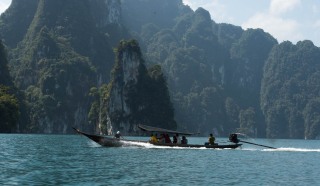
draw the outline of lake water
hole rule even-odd
[[[229,149],[225,150],[178,148],[158,148],[148,145],[137,147],[129,147],[111,148],[101,147],[83,136],[77,135],[32,135],[10,134],[0,134],[0,185],[198,185],[320,185],[320,141],[292,140],[267,140],[261,139],[247,140],[256,143],[277,147],[280,149],[273,150],[246,144],[241,148],[233,150]],[[207,138],[194,137],[189,139],[189,143],[195,143],[202,144]],[[227,139],[217,137],[217,142],[224,143]]]

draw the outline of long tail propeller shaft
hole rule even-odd
[[[254,145],[264,147],[273,149],[277,149],[277,148],[269,146],[258,144],[254,143],[241,140],[239,140],[237,134],[233,133],[234,134],[230,134],[229,138],[229,142],[230,141],[234,143],[238,143],[241,142]]]
[[[277,149],[277,148],[269,146],[258,144],[254,143],[241,140],[238,141],[241,142],[254,145],[268,148],[273,149]]]

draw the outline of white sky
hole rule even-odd
[[[311,40],[316,46],[320,46],[320,0],[183,0],[184,3],[188,5],[195,11],[199,6],[209,11],[213,20],[218,23],[229,23],[235,25],[240,26],[244,29],[251,28],[261,28],[275,37],[280,42],[288,40],[295,44],[297,41],[306,40]],[[0,0],[0,13],[7,9],[11,2],[11,0]]]
[[[218,23],[229,23],[235,25],[240,26],[244,29],[251,28],[261,28],[273,36],[280,42],[289,40],[295,44],[297,41],[306,40],[311,40],[316,46],[320,46],[320,0],[183,0],[184,3],[189,5],[195,11],[199,6],[209,11],[213,20]]]

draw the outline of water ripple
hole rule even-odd
[[[278,149],[267,149],[249,146],[245,146],[241,149],[231,150],[193,149],[185,148],[157,148],[150,146],[115,148],[104,148],[89,141],[85,138],[75,135],[66,136],[60,135],[0,135],[0,181],[0,185],[262,185],[320,185],[320,172],[318,168],[319,141],[275,141],[273,146],[282,147]],[[201,143],[207,139],[201,138],[195,138],[188,141],[197,140]],[[293,142],[297,147],[292,147]],[[265,144],[269,141],[261,141]]]

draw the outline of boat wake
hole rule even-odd
[[[271,149],[265,149],[262,151],[276,151],[291,152],[320,152],[320,149],[313,149],[297,148],[289,148],[281,147],[283,148]]]
[[[89,147],[94,148],[96,148],[103,147],[97,143],[92,141],[89,141],[87,142]]]
[[[201,147],[203,148],[198,148],[182,147],[178,147],[160,146],[155,146],[155,145],[143,142],[132,142],[128,141],[130,142],[124,142],[126,143],[122,146],[125,147],[140,148],[157,149],[201,149],[206,150],[209,148]],[[87,143],[90,148],[97,148],[104,147],[97,143],[92,141],[88,141]],[[217,149],[215,150],[219,150],[221,149]]]
[[[274,152],[320,152],[320,149],[312,149],[300,148],[284,147],[280,147],[282,148],[272,149],[266,149],[250,148],[243,148],[240,150],[253,151],[257,151]]]
[[[190,150],[194,149],[195,150],[212,150],[212,148],[200,147],[186,147],[168,146],[159,146],[148,143],[142,142],[124,142],[127,143],[123,146],[126,147],[131,147],[135,148],[137,147],[151,149],[175,149]],[[222,148],[224,149],[217,148],[213,149],[216,150],[235,150],[231,148]]]
[[[162,146],[158,146],[151,144],[143,142],[126,142],[127,147],[128,146],[135,147],[140,147],[152,149],[209,149],[207,148],[203,147],[201,148],[182,147],[178,147]]]

